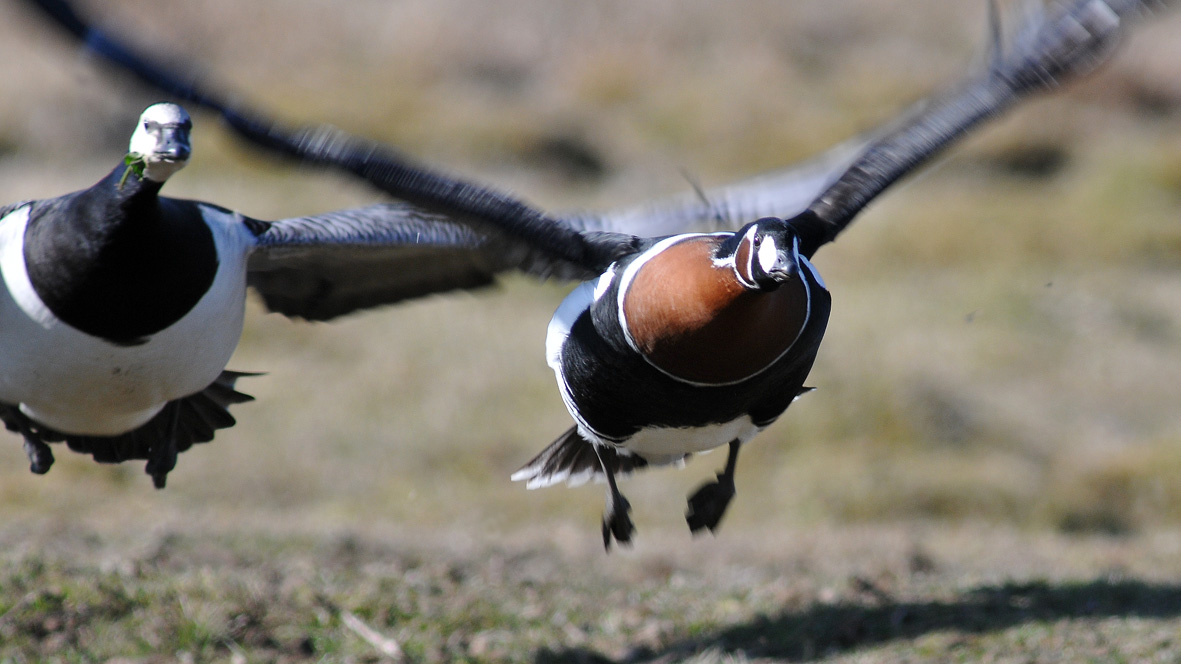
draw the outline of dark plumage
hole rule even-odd
[[[256,289],[269,309],[308,320],[326,320],[361,309],[433,293],[484,286],[521,256],[467,226],[397,203],[274,221],[255,220],[213,204],[159,196],[163,184],[189,157],[190,118],[178,105],[158,104],[146,109],[130,145],[131,166],[121,162],[91,188],[53,198],[0,207],[0,323],[0,421],[23,436],[33,472],[46,473],[54,459],[48,443],[61,442],[104,463],[144,458],[157,486],[162,486],[179,453],[235,422],[227,407],[251,399],[233,388],[243,374],[223,370],[241,335],[247,286]]]
[[[759,181],[707,193],[708,204],[677,202],[649,208],[635,225],[630,212],[554,217],[508,195],[416,165],[389,148],[324,127],[289,130],[255,111],[230,103],[87,26],[58,0],[35,0],[89,47],[149,84],[219,113],[232,131],[253,144],[313,165],[351,174],[392,195],[468,229],[516,267],[535,274],[597,278],[577,289],[556,312],[547,342],[548,356],[576,425],[513,476],[535,486],[600,477],[609,483],[603,542],[628,541],[633,528],[614,476],[653,464],[677,462],[698,451],[728,443],[726,470],[691,498],[687,518],[692,529],[715,528],[734,492],[734,469],[741,444],[780,415],[801,392],[827,323],[829,294],[808,259],[834,238],[880,193],[986,119],[1000,113],[1034,93],[1086,73],[1104,59],[1119,35],[1120,20],[1143,9],[1144,0],[1073,0],[1028,13],[1012,39],[995,47],[988,69],[924,103],[847,151],[833,153],[817,178]],[[660,236],[682,232],[691,222],[711,217],[722,228],[767,215],[778,215],[717,236]],[[661,269],[676,277],[666,290],[645,283],[645,271],[664,262],[665,251],[685,255]],[[776,187],[806,182],[791,198],[775,199]],[[674,313],[684,301],[704,313],[698,317]],[[707,252],[681,251],[683,243],[701,244]]]
[[[802,210],[786,206],[777,212],[788,220],[766,220],[732,235],[726,242],[742,242],[752,227],[757,238],[773,238],[778,257],[758,261],[766,268],[783,261],[795,266],[794,276],[808,283],[808,296],[800,299],[794,319],[803,321],[799,337],[783,356],[749,379],[722,385],[691,383],[660,369],[653,355],[619,341],[628,337],[627,323],[618,318],[628,294],[619,281],[628,268],[661,243],[626,233],[606,232],[548,215],[512,197],[417,166],[385,147],[323,128],[288,131],[273,122],[219,102],[210,103],[239,135],[254,143],[309,163],[350,173],[391,194],[517,247],[520,268],[539,273],[577,274],[580,270],[602,275],[594,285],[583,285],[560,307],[551,326],[548,353],[568,408],[578,424],[513,477],[538,485],[595,474],[586,447],[597,453],[601,475],[609,484],[608,507],[603,526],[604,543],[629,540],[632,529],[627,503],[616,487],[614,472],[681,460],[692,452],[728,442],[730,449],[725,471],[691,498],[688,520],[692,529],[715,528],[734,491],[734,468],[740,444],[776,418],[801,392],[826,322],[828,294],[807,261],[817,249],[834,239],[874,197],[979,124],[1033,94],[1088,72],[1105,58],[1118,37],[1121,18],[1139,11],[1143,2],[1076,0],[1029,13],[1010,41],[996,46],[988,69],[942,95],[932,97],[872,137],[851,163]],[[731,190],[719,192],[717,210],[728,210]],[[678,282],[665,297],[690,297]],[[711,261],[733,260],[735,253],[717,250]],[[142,78],[158,80],[161,72],[138,70]],[[191,86],[172,91],[192,95]]]
[[[616,260],[595,283],[582,286],[558,308],[547,341],[548,357],[576,426],[512,476],[535,487],[602,477],[609,485],[602,530],[604,543],[629,542],[634,528],[628,514],[630,507],[615,483],[615,473],[652,464],[679,462],[692,453],[728,443],[729,452],[724,471],[690,497],[686,517],[691,530],[715,529],[735,491],[735,467],[740,446],[775,419],[801,394],[824,332],[829,308],[829,294],[808,260],[823,245],[833,240],[874,197],[980,122],[1033,93],[1089,70],[1111,48],[1120,22],[1112,7],[1097,0],[1083,0],[1028,18],[1006,52],[997,51],[988,71],[942,96],[931,99],[870,142],[850,167],[807,208],[786,220],[762,219],[731,235],[717,234],[711,252],[681,251],[677,257],[661,257],[691,244],[706,245],[709,236],[676,236],[657,242],[628,243],[633,252]],[[719,290],[762,303],[734,314]],[[782,331],[795,339],[778,358],[759,366],[784,345],[772,335]],[[649,298],[643,306],[628,306],[631,289]],[[770,317],[762,315],[782,292],[794,285]],[[648,270],[664,270],[651,278],[657,286],[641,287]],[[720,321],[734,331],[726,335],[707,329]],[[586,448],[596,451],[600,467],[595,469]],[[688,315],[683,310],[696,307],[705,313]],[[674,264],[671,269],[657,267],[662,259]],[[759,335],[771,335],[765,350]],[[686,323],[700,318],[706,325]]]

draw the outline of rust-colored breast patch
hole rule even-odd
[[[735,268],[739,275],[749,283],[755,283],[750,269],[751,259],[751,242],[744,240],[739,245],[735,253]]]
[[[708,384],[732,383],[754,375],[780,357],[796,339],[807,316],[807,289],[801,279],[793,279],[772,292],[749,290],[738,281],[731,267],[714,267],[711,257],[721,238],[708,236],[692,238],[670,246],[643,265],[626,289],[622,307],[629,333],[639,351],[654,365],[667,373],[684,380]]]

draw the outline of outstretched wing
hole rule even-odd
[[[468,225],[400,203],[389,203],[270,222],[250,221],[260,231],[248,265],[248,284],[259,292],[269,310],[311,320],[325,320],[360,309],[458,289],[472,289],[491,284],[498,273],[523,266],[535,273],[573,279],[595,276],[578,265],[545,259],[527,245],[509,240],[504,234],[482,234]]]
[[[422,168],[385,146],[324,126],[288,130],[264,115],[208,92],[191,77],[163,67],[84,22],[65,0],[29,0],[97,54],[132,72],[146,83],[180,99],[216,111],[236,134],[255,144],[307,163],[349,172],[394,196],[472,229],[488,244],[524,261],[514,266],[541,275],[578,276],[599,272],[619,256],[634,250],[641,244],[634,235],[659,236],[701,227],[734,228],[759,216],[790,216],[807,206],[796,218],[807,256],[832,239],[878,194],[988,117],[995,116],[1030,95],[1085,73],[1103,60],[1118,37],[1120,20],[1139,12],[1144,6],[1169,0],[1064,0],[1045,13],[1031,12],[1004,53],[998,50],[990,69],[947,94],[926,101],[865,141],[840,146],[804,167],[771,174],[695,196],[687,195],[614,211],[553,217],[509,195]],[[394,215],[415,214],[405,207]]]
[[[311,164],[343,170],[363,178],[387,193],[449,218],[468,224],[499,246],[523,245],[516,253],[528,259],[525,264],[515,266],[534,273],[563,275],[600,272],[612,259],[636,246],[631,236],[655,237],[693,230],[734,229],[756,217],[800,211],[843,172],[866,140],[857,138],[803,164],[724,187],[679,195],[604,212],[574,213],[555,218],[512,197],[478,185],[449,178],[414,165],[385,146],[360,139],[326,126],[287,130],[264,115],[205,88],[192,75],[158,64],[160,58],[153,58],[98,29],[82,18],[67,0],[28,0],[88,49],[129,72],[148,85],[177,98],[217,112],[234,132],[252,143]],[[412,223],[422,214],[407,206],[387,211]]]
[[[1119,38],[1122,24],[1162,0],[1071,0],[1052,3],[1048,8],[1028,1],[1023,21],[1007,44],[995,43],[990,68],[945,94],[928,99],[901,117],[894,127],[873,140],[851,167],[811,204],[792,221],[801,232],[801,252],[810,257],[823,244],[830,242],[879,194],[956,141],[981,122],[998,115],[1035,93],[1052,89],[1092,71],[1110,55]],[[994,34],[999,34],[994,4]]]
[[[803,163],[714,189],[688,191],[682,194],[605,211],[562,214],[556,228],[545,229],[544,214],[508,197],[480,187],[450,181],[453,191],[429,195],[443,198],[455,208],[473,207],[481,218],[489,209],[505,218],[521,213],[528,219],[531,238],[548,230],[558,234],[551,243],[539,242],[541,249],[557,244],[555,258],[580,259],[577,255],[568,256],[571,240],[561,227],[567,225],[575,231],[656,237],[694,230],[734,229],[760,216],[789,215],[802,210],[843,173],[869,139],[868,134],[839,145]],[[159,60],[99,29],[77,13],[68,0],[27,0],[92,52],[134,75],[142,82],[169,95],[219,113],[233,131],[254,144],[307,162],[352,171],[404,200],[415,200],[407,191],[419,185],[389,184],[396,176],[393,171],[383,175],[356,173],[379,167],[383,160],[408,165],[404,158],[379,145],[369,144],[328,127],[315,127],[286,132],[264,114],[235,102],[203,85],[194,75],[159,64]],[[368,144],[380,152],[369,156],[369,165],[355,164]],[[464,214],[457,209],[449,211],[462,219]],[[432,204],[423,207],[446,213]],[[445,184],[435,180],[435,184],[445,189]]]
[[[290,316],[323,321],[362,308],[386,304],[431,293],[489,285],[505,266],[484,250],[485,240],[470,228],[404,205],[390,204],[273,221],[260,236],[248,263],[248,285],[258,291],[268,309]]]
[[[604,212],[573,213],[554,218],[510,196],[481,186],[444,177],[414,165],[384,146],[354,137],[327,126],[287,130],[265,116],[201,85],[192,75],[161,65],[160,61],[94,27],[65,0],[27,0],[88,49],[134,75],[144,83],[177,98],[218,113],[232,130],[251,143],[308,163],[352,172],[392,195],[420,206],[378,206],[365,212],[345,211],[333,219],[364,221],[369,231],[382,227],[382,249],[326,250],[323,257],[313,257],[311,251],[300,254],[304,265],[333,263],[334,281],[349,274],[342,264],[351,259],[367,264],[354,275],[364,279],[379,264],[405,276],[406,297],[489,282],[495,272],[516,268],[543,276],[585,278],[600,273],[614,258],[638,246],[633,236],[662,236],[692,230],[734,229],[752,218],[800,210],[842,173],[865,140],[851,141],[799,166],[763,175],[731,186],[700,192],[696,191]],[[301,230],[300,246],[310,247],[321,237],[338,246],[355,228],[329,229],[329,215],[321,215],[299,223],[284,221],[278,226]],[[316,276],[297,277],[287,269],[270,268],[258,280],[275,278],[275,295],[267,301],[278,309],[282,290],[305,293],[317,283]],[[393,238],[429,238],[427,224],[441,224],[434,235],[438,242],[395,248]],[[380,299],[391,297],[401,286],[391,283],[389,295],[373,294]],[[289,251],[268,250],[264,254],[289,255]]]
[[[67,0],[28,0],[90,50],[134,74],[144,82],[175,97],[217,112],[233,131],[250,142],[311,165],[337,169],[359,177],[379,189],[418,208],[469,224],[482,234],[502,233],[556,261],[582,266],[597,274],[620,256],[630,252],[637,242],[630,233],[584,232],[512,196],[475,183],[448,176],[415,163],[383,144],[353,136],[328,125],[291,129],[251,109],[203,90],[191,77],[165,67],[93,27],[76,12]]]
[[[589,231],[607,231],[657,237],[693,231],[734,230],[755,219],[772,216],[789,217],[801,212],[845,173],[879,129],[849,140],[797,165],[762,174],[727,185],[703,190],[695,190],[630,206],[601,211],[573,212],[563,216],[575,227]]]

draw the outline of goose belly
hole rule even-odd
[[[193,394],[210,385],[227,364],[241,336],[245,303],[245,256],[226,262],[224,253],[221,268],[209,291],[181,320],[137,345],[121,346],[86,334],[58,320],[37,297],[25,273],[22,242],[24,223],[13,223],[12,215],[0,223],[0,263],[5,287],[0,293],[0,402],[18,405],[34,421],[63,433],[98,436],[123,434],[147,422],[170,401]]]
[[[744,415],[732,421],[688,428],[649,427],[641,429],[621,445],[634,453],[651,460],[667,457],[679,458],[687,454],[704,452],[730,443],[735,440],[744,443],[754,437],[760,429],[753,424],[750,417]]]

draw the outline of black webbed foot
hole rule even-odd
[[[610,551],[612,538],[621,545],[630,545],[632,535],[635,531],[634,524],[629,515],[631,509],[630,504],[625,497],[616,492],[613,499],[612,494],[608,495],[607,509],[604,514],[602,526],[603,541],[605,549]]]
[[[631,537],[635,530],[634,525],[629,515],[631,509],[630,504],[624,496],[619,492],[613,466],[604,461],[604,453],[596,443],[593,447],[608,481],[607,501],[602,524],[602,533],[605,550],[610,551],[612,539],[623,545],[630,544]]]
[[[24,438],[24,450],[30,462],[30,471],[36,474],[42,475],[47,473],[55,461],[53,453],[47,444],[36,438],[26,435]]]
[[[704,485],[689,498],[686,519],[691,531],[695,533],[707,528],[713,533],[736,492],[734,482],[723,473],[718,473],[718,481]]]
[[[163,440],[159,441],[151,447],[145,472],[151,476],[155,489],[162,489],[166,487],[167,476],[176,466],[178,455],[178,447],[176,439],[178,428],[180,409],[174,402],[167,407],[174,410],[172,415]]]
[[[686,519],[691,530],[694,534],[708,527],[711,532],[715,531],[730,502],[736,493],[734,476],[740,442],[734,439],[729,445],[729,451],[726,465],[723,471],[717,475],[717,481],[704,485],[689,498]]]
[[[17,407],[0,404],[0,418],[3,422],[6,429],[20,434],[24,441],[23,448],[30,462],[30,471],[35,474],[44,475],[49,471],[55,460],[53,453],[40,434],[35,430],[26,416],[21,413]]]
[[[150,475],[156,490],[165,488],[168,474],[175,468],[178,456],[175,443],[171,439],[154,447],[151,452],[151,457],[145,467],[145,472]]]

